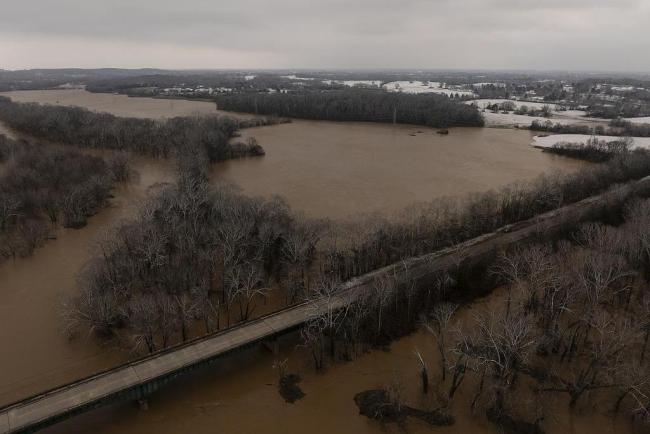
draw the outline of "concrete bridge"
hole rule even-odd
[[[394,275],[398,280],[415,279],[420,282],[463,261],[477,260],[516,243],[524,242],[537,236],[550,234],[589,218],[600,211],[619,205],[632,195],[650,193],[650,177],[629,184],[613,188],[608,192],[516,224],[504,227],[495,232],[478,237],[452,247],[419,257],[409,259],[348,281],[339,290],[333,299],[295,305],[245,323],[163,350],[94,375],[36,395],[0,409],[0,433],[32,432],[83,412],[108,404],[126,400],[140,400],[173,379],[196,368],[218,362],[219,358],[239,349],[270,340],[298,328],[314,315],[331,308],[342,307],[370,288],[376,278],[387,274]]]

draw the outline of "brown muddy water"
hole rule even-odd
[[[476,386],[467,380],[459,390],[452,407],[456,422],[453,426],[433,428],[417,420],[408,419],[404,428],[392,424],[382,425],[359,414],[352,397],[359,392],[398,384],[401,396],[408,405],[423,409],[437,408],[434,390],[425,396],[419,389],[418,363],[413,350],[421,351],[435,379],[439,360],[433,336],[423,330],[395,342],[388,351],[372,351],[350,362],[330,365],[324,373],[315,373],[306,349],[296,347],[297,339],[289,338],[283,342],[279,356],[273,356],[268,350],[257,348],[233,356],[215,365],[192,374],[150,396],[148,411],[143,411],[134,403],[110,406],[62,423],[45,431],[51,434],[77,433],[112,434],[136,434],[217,433],[242,434],[257,433],[280,434],[309,434],[446,433],[450,434],[499,433],[483,417],[472,415],[468,405]],[[549,410],[544,427],[549,434],[597,434],[642,433],[622,418],[613,420],[592,407],[584,407],[572,414],[566,411],[567,402],[550,394],[543,404]],[[284,403],[277,390],[278,376],[272,365],[279,360],[287,360],[288,372],[301,374],[302,382],[298,384],[307,396],[293,404]],[[493,297],[476,302],[479,307],[489,308],[495,301]],[[457,314],[460,321],[470,320],[469,309],[463,308]]]
[[[445,136],[438,134],[434,129],[416,126],[295,120],[289,124],[253,128],[242,131],[242,138],[255,137],[266,150],[265,157],[226,162],[214,166],[212,180],[238,184],[246,194],[263,196],[282,195],[294,209],[300,210],[313,217],[341,218],[360,213],[397,211],[415,202],[488,190],[516,181],[532,179],[544,172],[566,172],[584,166],[581,162],[544,153],[530,146],[533,134],[526,130],[479,128],[454,128]]]
[[[450,136],[441,136],[424,127],[297,121],[289,124],[245,130],[243,138],[255,136],[266,149],[267,156],[215,165],[212,180],[234,182],[250,195],[282,194],[292,206],[313,216],[342,217],[356,213],[378,211],[392,212],[415,201],[488,189],[553,170],[568,171],[583,165],[574,161],[548,155],[529,147],[532,135],[527,131],[484,129],[452,129]],[[249,350],[171,384],[151,397],[149,411],[141,411],[131,403],[99,409],[49,429],[52,433],[210,433],[215,432],[238,433],[362,433],[403,432],[395,427],[386,428],[359,415],[352,396],[363,390],[384,386],[398,379],[410,404],[421,407],[432,405],[418,393],[417,362],[412,350],[418,347],[435,367],[435,343],[429,334],[421,332],[397,341],[389,352],[373,351],[350,363],[332,365],[325,374],[314,374],[308,354],[289,336],[277,358],[264,349]],[[138,157],[135,164],[141,180],[116,191],[110,207],[90,219],[88,226],[80,230],[59,229],[57,237],[35,252],[34,256],[0,264],[0,338],[3,348],[0,364],[0,405],[104,369],[130,356],[118,350],[99,347],[87,339],[68,341],[63,334],[59,312],[62,299],[76,290],[75,276],[95,251],[96,240],[109,228],[133,213],[134,205],[145,196],[150,185],[173,179],[173,163]],[[68,90],[13,93],[11,98],[83,106],[122,115],[159,118],[206,111],[205,103],[127,97]],[[631,432],[630,427],[599,416],[570,416],[562,411],[550,423],[550,433],[606,433]],[[293,405],[285,403],[277,391],[277,375],[272,367],[275,359],[287,359],[290,372],[302,373],[305,398]],[[453,427],[436,429],[409,420],[408,432],[421,433],[433,431],[453,433],[496,432],[483,421],[468,414],[467,406],[459,404],[454,411],[458,423]]]
[[[8,97],[17,102],[34,102],[46,104],[84,107],[90,110],[110,113],[117,116],[128,117],[161,119],[182,116],[205,115],[226,114],[226,112],[216,110],[216,103],[201,101],[193,101],[178,99],[171,99],[136,97],[132,98],[122,94],[100,93],[92,93],[82,89],[57,89],[55,90],[39,90],[0,92],[0,95]],[[238,114],[237,117],[252,117],[252,115]]]
[[[56,231],[56,239],[47,242],[30,257],[5,261],[0,266],[0,341],[3,347],[0,359],[0,405],[38,392],[109,367],[124,359],[124,354],[105,348],[101,348],[86,339],[70,341],[63,334],[60,307],[65,297],[76,292],[76,276],[83,266],[96,252],[95,248],[96,242],[108,229],[123,219],[132,215],[139,201],[145,197],[149,188],[157,183],[173,181],[174,175],[173,166],[168,162],[137,157],[133,162],[134,169],[140,173],[139,180],[114,190],[114,196],[108,207],[89,219],[87,226],[79,230],[60,228]]]

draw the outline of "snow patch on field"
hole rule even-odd
[[[624,137],[614,136],[594,135],[570,134],[556,134],[558,135],[540,136],[535,136],[531,145],[540,148],[549,148],[559,143],[579,143],[584,145],[589,140],[595,137],[599,140],[603,140],[607,142],[622,140]],[[637,148],[650,149],[650,137],[634,137],[632,147]]]
[[[525,127],[529,127],[533,121],[537,120],[542,123],[550,121],[554,124],[568,125],[579,124],[607,123],[607,120],[586,117],[586,112],[581,110],[571,110],[557,111],[560,106],[559,104],[549,103],[533,102],[505,99],[475,99],[477,100],[466,101],[465,104],[472,105],[476,105],[481,112],[485,119],[487,126],[495,126],[502,127],[506,126]],[[531,110],[540,110],[545,106],[549,106],[552,111],[552,116],[548,118],[540,116],[534,116],[522,114],[516,114],[512,111],[507,113],[494,113],[486,108],[491,105],[504,103],[502,102],[512,102],[515,106],[518,109],[524,106]]]
[[[280,76],[283,78],[290,79],[290,80],[309,81],[314,80],[314,78],[306,77],[299,77],[294,74],[290,75]]]
[[[506,84],[505,83],[497,82],[483,82],[481,83],[475,83],[471,84],[472,87],[476,89],[492,86],[496,88],[505,88]]]
[[[552,119],[537,116],[519,115],[512,113],[494,113],[490,111],[481,112],[485,120],[486,126],[493,126],[504,127],[508,126],[525,127],[530,127],[531,123],[536,120],[543,123],[550,119],[555,123],[568,124],[573,122],[569,120]]]
[[[636,124],[650,124],[650,117],[640,117],[636,118],[626,118],[623,120]]]
[[[381,80],[322,80],[323,83],[328,85],[335,84],[341,84],[350,87],[360,86],[371,87],[380,87],[382,82]]]
[[[560,113],[554,113],[552,117],[548,118],[539,116],[519,115],[512,112],[508,113],[494,113],[490,111],[481,112],[486,122],[486,126],[501,127],[522,127],[526,128],[530,127],[533,121],[538,121],[543,124],[550,120],[554,124],[566,125],[585,124],[592,124],[597,121],[590,118],[572,117],[565,116]]]
[[[477,99],[475,100],[467,101],[466,104],[475,104],[478,108],[483,109],[491,105],[504,103],[505,102],[511,102],[515,105],[516,109],[525,106],[531,109],[541,110],[544,106],[548,106],[554,111],[558,109],[558,104],[550,103],[532,102],[515,100],[507,99]]]
[[[632,91],[636,88],[633,86],[613,86],[612,85],[611,90],[615,91],[624,92],[628,91]]]
[[[382,86],[387,92],[400,92],[412,94],[432,93],[443,94],[448,96],[457,94],[461,96],[476,96],[476,94],[472,91],[456,88],[451,88],[445,87],[439,82],[406,81],[396,81],[387,83]]]

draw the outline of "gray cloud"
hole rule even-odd
[[[0,67],[95,66],[206,68],[231,67],[329,67],[506,68],[650,70],[650,58],[645,55],[650,47],[650,32],[645,25],[650,19],[650,2],[643,0],[402,0],[398,2],[385,0],[239,0],[226,2],[222,0],[57,0],[4,1],[0,18]]]

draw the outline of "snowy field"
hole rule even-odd
[[[577,143],[586,144],[588,140],[594,137],[599,140],[603,140],[609,142],[623,139],[623,137],[611,136],[604,136],[598,135],[594,136],[590,135],[570,134],[556,134],[558,135],[540,136],[535,136],[531,145],[540,148],[549,148],[558,143]],[[650,137],[637,137],[633,138],[633,148],[639,148],[650,149]]]
[[[472,91],[467,90],[441,87],[443,85],[439,82],[405,81],[397,81],[393,82],[387,83],[382,86],[386,91],[393,92],[400,92],[412,94],[432,93],[443,94],[448,96],[457,94],[461,96],[476,96],[476,94]]]
[[[586,112],[579,110],[556,111],[559,105],[551,103],[531,102],[502,99],[477,99],[464,102],[469,105],[475,104],[484,116],[487,126],[506,127],[529,127],[534,120],[544,123],[549,120],[555,124],[567,125],[580,124],[608,123],[608,120],[586,117]],[[489,110],[484,109],[490,105],[503,103],[507,101],[512,101],[517,109],[525,105],[530,109],[538,110],[547,105],[553,110],[551,118],[547,118],[539,116],[520,115],[513,112],[505,113],[494,113]]]
[[[282,76],[280,77],[292,80],[307,81],[315,80],[314,78],[304,77],[299,77],[294,74],[290,75],[288,75]]]
[[[639,117],[637,118],[625,118],[624,120],[628,121],[635,124],[650,124],[650,117]]]
[[[382,82],[383,81],[377,80],[322,80],[323,83],[328,85],[335,84],[341,84],[350,87],[360,86],[373,87],[380,87]]]
[[[606,123],[608,122],[600,119],[589,118],[580,116],[580,114],[572,113],[572,115],[567,115],[566,112],[554,112],[551,118],[548,118],[539,116],[519,115],[512,112],[508,113],[494,113],[490,111],[480,112],[484,117],[486,126],[490,127],[529,127],[534,120],[544,123],[550,120],[553,124],[570,125],[577,125],[582,124],[593,125],[596,123]]]

